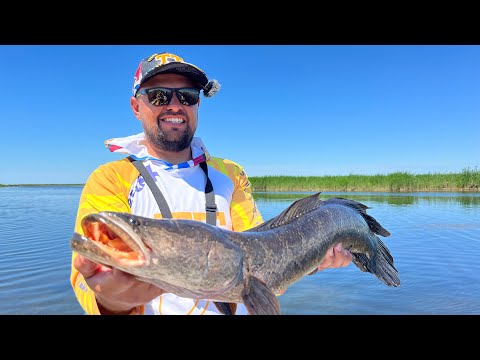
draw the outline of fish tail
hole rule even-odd
[[[398,272],[394,265],[393,257],[391,255],[388,249],[382,241],[377,236],[377,247],[372,256],[362,253],[352,253],[352,260],[363,272],[369,272],[373,274],[384,283],[389,286],[394,286],[396,287],[400,285],[400,280],[398,276]]]

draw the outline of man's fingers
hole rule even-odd
[[[331,266],[333,261],[334,252],[333,251],[333,247],[330,247],[327,251],[324,258],[322,262],[318,267],[319,270],[323,270]]]
[[[337,252],[341,252],[343,249],[342,243],[338,243],[334,246],[333,250]]]
[[[334,250],[335,256],[334,261],[332,261],[333,266],[338,267],[345,267],[349,265],[351,261],[352,257],[352,254],[347,250],[343,249],[343,247],[341,243],[339,243],[334,246]]]
[[[77,255],[74,260],[74,266],[83,276],[86,279],[96,274],[97,272],[101,267],[101,265],[92,261],[89,259],[80,255]]]
[[[330,260],[330,263],[334,255],[334,249],[335,248],[331,247],[327,250],[325,257],[325,260]]]
[[[319,270],[323,270],[328,268],[332,268],[345,267],[349,265],[352,259],[352,254],[347,250],[343,249],[342,243],[338,243],[334,246],[329,248],[322,262],[318,267]]]

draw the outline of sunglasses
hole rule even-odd
[[[156,88],[143,89],[137,92],[136,97],[143,94],[146,94],[149,102],[153,105],[158,106],[162,106],[167,105],[170,103],[173,96],[173,92],[175,92],[179,102],[183,105],[189,106],[197,104],[199,100],[199,96],[200,90],[196,88],[176,88],[154,87]]]

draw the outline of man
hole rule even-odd
[[[217,80],[209,80],[203,71],[174,54],[162,53],[153,55],[141,61],[134,78],[133,95],[129,101],[135,117],[142,123],[143,133],[123,138],[110,139],[105,142],[110,151],[127,154],[131,157],[101,165],[91,174],[82,192],[74,231],[83,234],[81,219],[88,214],[103,211],[129,212],[146,217],[160,218],[167,214],[171,217],[207,221],[204,185],[206,176],[210,179],[214,192],[214,199],[217,207],[214,225],[234,231],[243,231],[260,224],[263,220],[255,205],[247,176],[241,166],[232,161],[211,156],[200,138],[194,136],[198,122],[199,95],[202,90],[205,97],[211,97],[221,88]],[[213,302],[206,299],[187,299],[165,291],[151,284],[140,281],[118,269],[105,267],[73,252],[72,259],[71,283],[80,304],[87,314],[217,314],[222,313]],[[341,248],[341,243],[329,250],[319,269],[347,266],[351,261],[351,254]],[[164,203],[153,195],[151,186],[145,183],[151,175],[154,180],[153,188],[157,186],[164,198]],[[136,166],[142,162],[150,175],[142,176]],[[239,303],[235,314],[247,314],[246,307]],[[202,167],[202,162],[207,164],[207,173]]]

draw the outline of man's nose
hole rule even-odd
[[[172,95],[171,101],[170,102],[167,107],[171,109],[177,109],[181,108],[182,105],[179,100],[176,92],[174,91]]]

